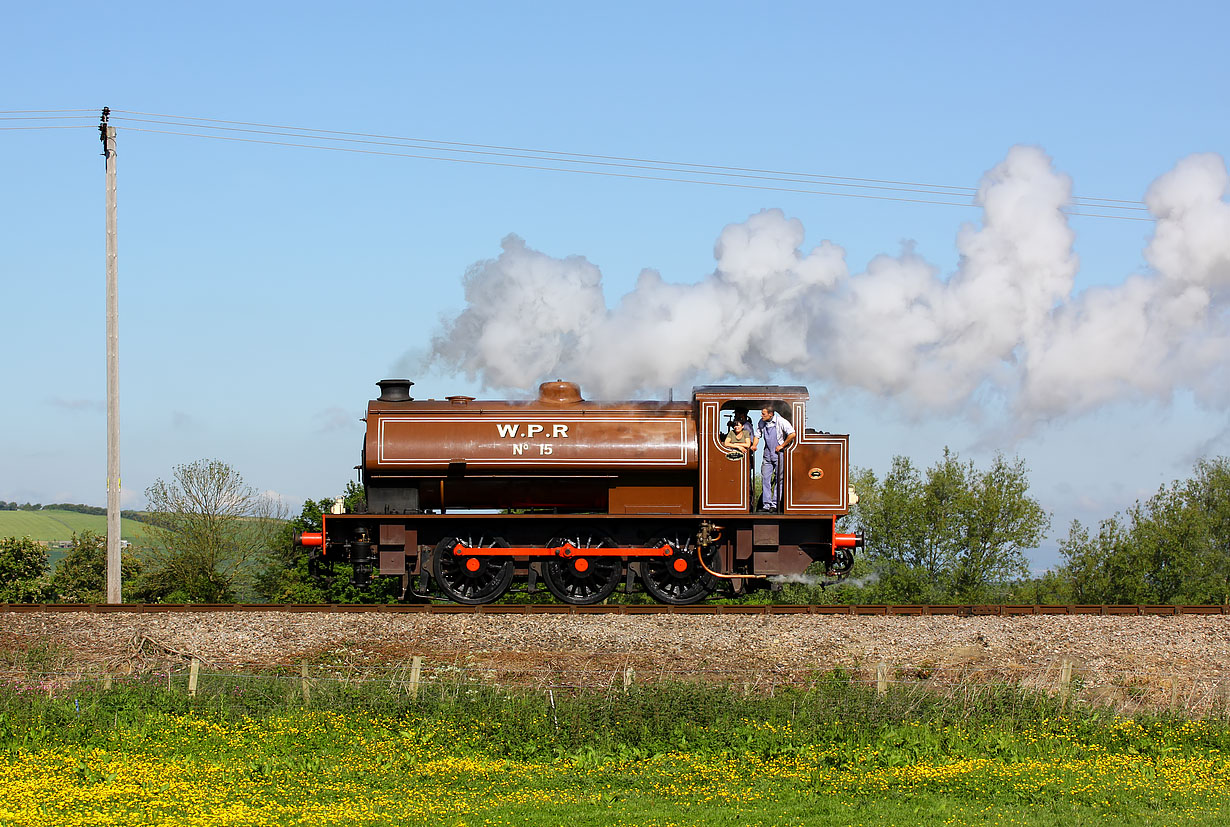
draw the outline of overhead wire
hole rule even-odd
[[[97,121],[97,114],[91,115],[69,115],[39,114],[40,113],[71,112],[97,112],[97,110],[0,110],[0,121],[51,121],[80,120]],[[0,126],[0,130],[7,131],[52,129],[97,128],[96,123],[48,124],[41,123],[36,125]]]
[[[716,170],[764,175],[821,178],[825,181],[845,181],[904,187],[926,190],[948,190],[965,193],[977,193],[979,188],[932,183],[827,175],[810,172],[760,169],[756,167],[731,166],[683,161],[669,161],[621,155],[602,155],[550,149],[535,149],[497,144],[478,144],[428,138],[413,138],[401,136],[308,127],[288,127],[277,124],[247,121],[228,121],[218,118],[200,118],[153,112],[140,112],[129,110],[112,110],[117,113],[154,118],[166,118],[179,122],[175,126],[201,126],[214,123],[228,124],[235,127],[260,127],[264,129],[276,129],[280,132],[313,133],[320,135],[340,135],[344,138],[368,138],[422,144],[436,144],[442,146],[460,146],[480,150],[502,150],[539,155],[555,155],[570,158],[624,161],[661,166],[691,167],[697,170]],[[1096,202],[1084,206],[1111,206],[1115,204],[1132,204],[1132,207],[1110,207],[1114,209],[1145,209],[1142,202],[1119,198],[1102,198],[1075,196],[1074,202]]]
[[[312,132],[324,135],[335,135],[359,138],[370,138],[496,150],[607,160],[757,173],[780,175],[804,176],[822,179],[977,192],[974,188],[958,186],[827,175],[774,170],[659,160],[634,157],[581,153],[500,145],[480,144],[368,133],[318,129],[307,127],[292,127],[254,122],[233,121],[216,119],[201,119],[181,116],[114,110],[115,112],[181,121],[198,121],[204,123],[217,123],[300,132]]]
[[[711,181],[661,176],[654,176],[598,170],[576,169],[483,160],[468,158],[452,158],[411,153],[405,153],[267,140],[259,139],[132,127],[127,131],[177,135],[241,142],[373,155],[444,161],[478,165],[560,172],[642,180],[650,180],[745,189],[825,195],[961,207],[968,207],[973,205],[956,202],[883,196],[858,193],[830,192],[798,188],[777,187],[721,181]]]
[[[0,115],[0,120],[8,121],[11,120],[28,121],[47,120],[79,120],[83,119],[96,120],[97,116],[83,115],[73,115],[69,116],[65,115],[13,116],[7,115]]]
[[[972,187],[700,163],[464,142],[230,120],[204,118],[112,109],[109,120],[124,123],[129,131],[371,155],[563,173],[754,190],[974,208],[977,189]],[[1153,218],[1128,215],[1123,212],[1148,212],[1141,201],[1073,196],[1071,206],[1063,209],[1066,215],[1152,222]],[[0,110],[0,121],[93,120],[96,116],[61,113],[98,112],[92,109]],[[1,130],[94,128],[91,124],[41,124],[26,126],[0,126]],[[323,142],[389,147],[385,150],[333,145]],[[131,125],[138,123],[209,132],[149,128]],[[264,139],[212,133],[221,131],[269,137]],[[801,186],[778,186],[760,182],[805,185]],[[421,150],[417,152],[397,152],[392,149]],[[299,141],[271,140],[275,138],[291,138]],[[833,191],[833,187],[859,191]]]
[[[974,187],[831,175],[826,174],[653,159],[630,156],[607,155],[491,144],[482,144],[361,132],[323,129],[220,119],[201,118],[126,110],[112,110],[114,118],[121,120],[139,120],[128,116],[173,120],[178,127],[225,129],[229,127],[210,127],[209,124],[225,124],[231,127],[259,127],[260,130],[233,130],[244,131],[277,130],[274,134],[284,134],[316,140],[350,140],[357,143],[391,141],[401,144],[433,144],[445,151],[466,151],[479,154],[498,154],[502,152],[527,153],[534,158],[556,162],[568,162],[571,158],[653,165],[653,168],[670,167],[687,168],[667,171],[698,174],[726,174],[730,177],[755,178],[762,176],[790,176],[786,180],[804,183],[820,183],[833,186],[865,186],[872,189],[884,189],[942,195],[975,194],[978,190]],[[1141,201],[1080,196],[1073,196],[1075,206],[1119,210],[1148,211]],[[465,149],[452,150],[448,147],[460,147]],[[817,181],[795,179],[822,179]]]
[[[962,202],[849,192],[836,192],[795,187],[784,187],[668,176],[658,176],[590,169],[566,168],[466,158],[453,158],[414,153],[407,153],[322,145],[169,130],[161,130],[129,126],[127,131],[193,137],[218,140],[392,157],[400,157],[487,166],[557,172],[639,180],[647,180],[741,189],[915,203],[967,208],[978,206],[972,202]],[[1152,222],[1152,218],[1065,210],[1066,215]]]
[[[26,126],[0,126],[0,130],[12,131],[15,130],[35,130],[58,129],[97,129],[97,126],[92,124],[76,124],[72,125],[48,125]]]
[[[430,151],[439,151],[498,157],[507,157],[575,164],[586,164],[598,166],[635,169],[675,171],[659,166],[608,161],[593,161],[546,157],[542,155],[446,148],[440,149],[419,146],[408,139],[386,141],[348,138],[320,137],[305,133],[285,132],[227,127],[198,127],[202,128],[316,140],[342,141],[363,144],[426,149]],[[838,186],[950,196],[955,194],[936,190],[825,181],[826,186]],[[802,178],[779,177],[772,175],[760,175],[720,172],[696,171],[695,174],[758,180],[770,180],[797,183],[822,183]],[[126,123],[135,122],[177,126],[187,125],[168,121],[126,118],[119,118]],[[526,149],[526,153],[537,152]],[[438,158],[443,161],[450,158]]]

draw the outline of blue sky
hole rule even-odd
[[[495,145],[973,187],[1017,145],[1040,146],[1079,196],[1139,200],[1154,181],[1191,153],[1230,154],[1229,73],[1224,54],[1229,8],[1221,3],[843,4],[356,4],[220,3],[205,7],[147,3],[28,3],[10,10],[0,37],[1,110],[112,109]],[[957,237],[963,222],[980,222],[978,209],[649,181],[231,142],[134,131],[169,127],[120,120],[119,127],[120,344],[125,505],[142,506],[144,489],[178,463],[206,457],[231,462],[252,485],[297,501],[340,491],[358,459],[362,411],[379,378],[408,371],[420,396],[498,395],[463,375],[415,369],[441,323],[464,308],[463,276],[473,264],[496,258],[508,233],[550,258],[584,257],[601,270],[606,301],[613,308],[649,267],[669,282],[693,284],[715,271],[714,246],[724,228],[770,208],[802,223],[804,252],[827,240],[842,247],[852,273],[908,244],[943,276],[959,268]],[[6,195],[0,202],[3,404],[0,408],[0,500],[105,502],[103,166],[96,129],[0,131]],[[983,464],[996,450],[1023,457],[1059,536],[1071,519],[1099,520],[1189,471],[1196,458],[1230,453],[1225,411],[1182,386],[1056,414],[1022,432],[996,425],[997,403],[923,415],[903,396],[832,385],[779,370],[767,379],[813,386],[813,425],[852,434],[853,463],[882,471],[897,453],[931,465],[946,445]],[[1145,269],[1153,223],[1074,216],[1075,292],[1118,286]],[[842,326],[871,349],[878,334],[850,316]],[[1039,567],[1056,561],[1053,540],[1034,556]]]

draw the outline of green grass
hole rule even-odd
[[[71,540],[73,533],[89,531],[102,535],[106,534],[107,524],[105,515],[92,515],[68,511],[44,510],[40,511],[0,511],[0,537],[28,537],[33,540],[50,542]],[[142,542],[146,525],[129,519],[121,519],[121,537],[135,543]]]
[[[106,516],[59,510],[43,510],[39,511],[0,511],[0,537],[27,537],[33,540],[47,542],[70,541],[73,534],[88,531],[105,536],[107,531]],[[144,543],[147,526],[140,522],[129,519],[121,519],[121,537],[135,544]],[[67,550],[48,548],[48,563],[53,571],[66,554]]]
[[[130,679],[105,690],[84,684],[46,688],[39,670],[55,670],[54,651],[13,654],[8,663],[26,677],[0,690],[0,824],[59,825],[114,823],[425,825],[942,824],[964,825],[1223,824],[1230,816],[1230,727],[1222,720],[1173,717],[1128,719],[1091,709],[1063,710],[1052,699],[994,686],[951,698],[894,691],[882,699],[838,673],[819,675],[810,688],[749,697],[721,687],[685,684],[644,685],[626,692],[503,691],[469,682],[429,682],[411,699],[401,680],[359,684],[318,674],[305,707],[297,676],[203,676],[196,698],[186,697],[182,675]]]

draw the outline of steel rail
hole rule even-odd
[[[1064,604],[1056,605],[969,604],[913,605],[869,604],[847,605],[700,605],[622,604],[579,606],[564,604],[493,604],[470,606],[442,603],[396,604],[37,604],[0,603],[0,613],[202,613],[225,612],[433,614],[529,615],[640,615],[663,614],[712,615],[775,615],[873,616],[923,617],[938,616],[964,617],[1075,616],[1161,616],[1230,614],[1229,605]]]

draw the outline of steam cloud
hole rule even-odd
[[[803,224],[772,208],[723,229],[715,245],[716,270],[694,284],[669,284],[653,270],[642,271],[634,289],[608,308],[598,267],[581,257],[551,258],[510,234],[499,257],[473,265],[464,278],[467,306],[433,337],[431,362],[501,389],[527,389],[556,376],[579,381],[590,398],[620,398],[697,381],[764,380],[779,375],[893,398],[907,410],[952,413],[982,399],[999,398],[1021,423],[1086,411],[1106,403],[1132,397],[1167,399],[1178,390],[1189,389],[1202,404],[1224,407],[1230,397],[1230,213],[1226,165],[1217,154],[1190,155],[1153,183],[1144,199],[1156,225],[1144,254],[1150,268],[1115,285],[1072,292],[1079,265],[1064,207],[1071,202],[1071,182],[1038,147],[1015,147],[984,177],[975,199],[983,212],[980,223],[962,225],[956,238],[961,261],[949,276],[911,251],[875,257],[863,273],[850,273],[843,249],[827,240],[805,252]]]
[[[834,587],[851,587],[862,588],[873,584],[879,581],[880,575],[875,571],[859,577],[851,578],[838,578],[825,576],[804,574],[776,575],[767,578],[771,583],[782,584],[800,584],[806,586],[819,586],[823,588]]]

